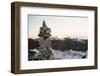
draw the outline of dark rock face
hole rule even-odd
[[[86,58],[87,55],[83,55],[85,56],[82,56],[82,59]]]
[[[36,55],[37,53],[33,51],[28,51],[28,58],[29,62],[31,60],[39,60]]]

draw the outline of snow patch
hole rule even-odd
[[[53,60],[61,60],[61,59],[83,59],[83,58],[87,58],[87,52],[82,52],[82,51],[75,51],[75,50],[65,50],[65,51],[60,51],[60,50],[53,50],[53,49],[51,49],[53,54]],[[36,52],[37,55],[34,55],[37,56],[39,54],[39,51],[37,49],[32,49],[28,51]],[[34,57],[34,56],[33,56]],[[34,59],[34,58],[33,59]]]
[[[72,50],[67,50],[63,51],[55,50],[52,49],[52,51],[54,55],[54,59],[82,59],[85,55],[86,57],[87,59],[87,52],[76,51]]]

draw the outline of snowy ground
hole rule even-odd
[[[53,54],[54,56],[54,60],[67,59],[80,59],[87,58],[87,52],[78,51],[70,50],[63,51],[55,50],[52,49]],[[37,53],[33,56],[30,57],[33,59],[35,59],[33,57],[37,56],[39,53],[40,52],[36,49],[33,49],[29,51],[35,52]]]
[[[67,50],[63,52],[58,50],[52,50],[52,51],[54,55],[54,59],[78,59],[87,58],[87,53],[86,52],[76,51],[71,50]]]

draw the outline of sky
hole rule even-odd
[[[39,30],[43,23],[43,21],[44,19],[46,23],[49,28],[51,28],[51,33],[52,37],[65,38],[65,37],[78,38],[87,38],[88,36],[88,17],[77,17],[73,16],[75,17],[67,16],[52,16],[38,15],[28,15],[28,23],[29,29],[28,27],[29,35],[28,33],[29,38],[38,38],[38,36]]]

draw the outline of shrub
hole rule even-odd
[[[68,38],[64,38],[64,40],[58,39],[52,39],[51,42],[52,49],[56,50],[60,50],[63,51],[73,49],[71,50],[82,51],[87,51],[88,49],[88,40],[82,39],[80,40]],[[33,49],[39,47],[39,41],[38,41],[35,39],[33,39],[29,38],[28,41],[28,49]]]
[[[33,49],[39,47],[39,42],[36,40],[29,38],[28,41],[28,50]]]

